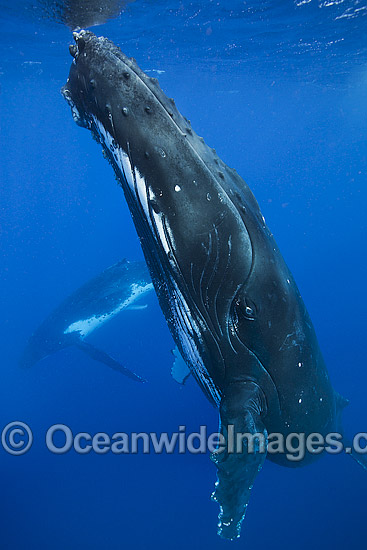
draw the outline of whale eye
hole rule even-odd
[[[258,311],[256,305],[248,296],[243,295],[236,300],[236,311],[238,316],[252,321],[257,318]]]

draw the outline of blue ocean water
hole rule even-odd
[[[97,332],[91,340],[150,381],[142,387],[70,348],[45,359],[28,372],[18,369],[18,359],[30,334],[57,305],[81,284],[121,258],[142,259],[140,247],[122,192],[95,142],[73,122],[69,108],[59,92],[67,77],[71,60],[68,50],[71,31],[51,17],[44,3],[0,2],[1,39],[0,48],[1,156],[0,213],[1,245],[1,313],[0,430],[11,421],[24,421],[33,429],[33,447],[24,456],[13,456],[0,449],[0,549],[75,549],[220,548],[318,548],[364,548],[367,474],[347,456],[325,456],[311,467],[288,470],[267,462],[255,485],[240,540],[230,543],[216,537],[217,505],[209,501],[216,474],[208,454],[138,455],[52,454],[45,445],[46,430],[55,423],[67,424],[75,432],[174,432],[183,424],[189,433],[205,423],[210,433],[217,430],[217,414],[191,379],[181,388],[170,376],[173,342],[154,296],[147,301],[148,309],[123,313]],[[246,2],[236,1],[135,1],[117,18],[92,30],[113,40],[149,74],[159,77],[160,85],[224,161],[235,168],[249,184],[297,282],[313,320],[334,387],[351,401],[343,420],[349,433],[367,431],[365,354],[367,162],[367,5],[364,1],[329,0]]]

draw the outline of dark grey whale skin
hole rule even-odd
[[[281,433],[285,435],[295,432],[326,434],[335,430],[340,410],[345,403],[332,389],[313,326],[297,287],[262,216],[252,192],[236,171],[226,166],[193,130],[160,88],[157,81],[144,74],[133,59],[128,58],[112,43],[89,32],[83,31],[74,35],[77,44],[69,50],[74,58],[63,94],[71,106],[77,123],[91,130],[114,168],[130,209],[160,304],[172,334],[183,356],[206,395],[220,410],[222,435],[227,436],[227,426],[234,425],[234,433]],[[238,537],[254,479],[265,458],[264,452],[248,453],[245,445],[242,453],[214,453],[213,459],[218,469],[218,480],[213,499],[220,503],[219,534],[230,539]],[[268,458],[280,464],[292,467],[307,464],[319,456],[307,452],[302,462],[289,461],[284,454],[268,454]],[[130,187],[118,161],[121,149],[127,154],[131,166],[136,167]],[[138,173],[143,177],[147,195],[147,215],[137,192]],[[114,138],[109,144],[101,131],[101,127]],[[164,233],[165,247],[161,244],[158,224]]]

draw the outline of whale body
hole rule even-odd
[[[88,31],[73,34],[77,44],[70,47],[73,60],[68,80],[62,92],[71,107],[74,120],[92,132],[112,166],[124,192],[136,229],[159,302],[179,351],[208,399],[220,411],[220,431],[224,439],[242,434],[263,435],[263,443],[251,450],[245,440],[238,452],[220,449],[211,456],[217,468],[218,478],[213,498],[220,506],[218,533],[225,539],[238,538],[256,475],[263,465],[270,434],[278,433],[285,437],[293,433],[328,435],[339,427],[339,415],[346,402],[333,390],[312,323],[294,280],[261,213],[258,203],[245,181],[216,155],[192,129],[190,123],[178,111],[173,101],[165,96],[156,81],[142,72],[133,59],[127,57],[111,42]],[[321,455],[307,450],[301,461],[291,461],[282,453],[267,454],[269,459],[283,465],[293,467],[310,463]]]

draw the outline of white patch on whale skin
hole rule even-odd
[[[116,161],[119,165],[120,169],[125,175],[125,177],[129,186],[133,191],[134,189],[134,185],[132,169],[128,155],[119,147],[118,147],[116,151],[117,151],[118,160]]]
[[[79,111],[74,102],[72,98],[69,90],[65,87],[62,90],[62,94],[65,99],[69,105],[70,106],[73,120],[78,124],[82,123],[82,118]],[[69,77],[67,80],[67,85],[69,82]],[[75,63],[75,59],[73,59],[73,63]],[[90,126],[88,126],[89,130]]]
[[[135,283],[131,285],[131,293],[129,297],[120,304],[112,311],[98,316],[94,315],[87,319],[77,321],[68,326],[64,331],[64,334],[75,332],[79,332],[80,337],[84,338],[93,331],[104,323],[112,318],[123,310],[126,309],[133,309],[137,307],[133,305],[139,298],[151,290],[153,290],[153,284],[149,283],[143,286]]]
[[[110,133],[106,131],[106,130],[102,123],[93,115],[93,119],[96,126],[106,145],[114,157],[131,190],[142,205],[147,220],[149,223],[149,213],[146,182],[136,166],[132,166],[128,155],[117,143],[113,143],[114,140]]]
[[[200,382],[208,391],[217,405],[220,404],[221,396],[213,382],[205,365],[193,337],[194,334],[201,335],[201,331],[195,320],[191,317],[191,313],[187,304],[175,281],[172,281],[175,288],[172,294],[171,310],[174,316],[179,338],[185,359],[195,373]]]
[[[71,109],[73,121],[77,123],[81,122],[82,119],[78,109],[77,108],[74,104],[72,106],[71,104]]]
[[[149,210],[148,205],[147,188],[145,180],[136,167],[134,169],[135,173],[136,187],[137,185],[138,194],[147,220],[149,220]]]
[[[161,215],[156,213],[153,211],[152,213],[155,224],[159,235],[160,241],[164,249],[164,250],[167,254],[170,250],[170,248],[164,231],[162,219]]]
[[[113,143],[114,139],[109,132],[107,132],[103,124],[99,121],[97,117],[92,116],[94,123],[98,130],[101,137],[102,137],[105,144],[108,148],[114,157],[119,167],[121,172],[125,175],[126,180],[131,190],[134,191],[134,186],[133,167],[132,167],[128,156],[126,152],[118,145]]]
[[[116,143],[111,135],[94,115],[93,117],[94,122],[105,144],[109,149],[114,157],[131,190],[136,198],[137,202],[141,204],[145,218],[150,227],[153,236],[156,237],[156,231],[154,231],[153,225],[153,221],[158,232],[159,240],[166,254],[171,250],[165,234],[161,215],[154,212],[150,215],[148,201],[148,192],[150,200],[154,194],[150,187],[147,191],[146,179],[142,176],[137,167],[131,165],[130,159],[127,153]],[[173,237],[170,232],[171,240]]]

